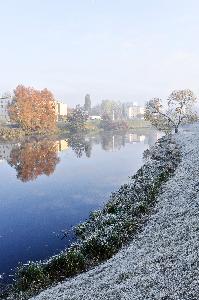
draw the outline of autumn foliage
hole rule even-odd
[[[12,122],[19,124],[23,129],[35,131],[36,130],[54,130],[56,127],[56,104],[53,95],[49,90],[45,89],[41,90],[37,90],[33,88],[27,87],[22,86],[24,85],[19,85],[14,91],[14,98],[12,103],[9,108],[9,114]]]
[[[42,175],[46,175],[48,176],[52,174],[55,170],[56,166],[59,161],[59,158],[57,152],[57,146],[56,142],[43,140],[45,141],[34,142],[32,143],[24,143],[18,147],[14,148],[11,153],[10,158],[8,162],[11,166],[15,168],[17,172],[17,178],[21,180],[22,182],[26,182],[35,180],[38,176]]]

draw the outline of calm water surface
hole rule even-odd
[[[50,140],[34,141],[28,143],[8,144],[0,144],[0,271],[3,275],[1,281],[8,281],[12,272],[19,262],[25,263],[30,260],[46,259],[62,250],[70,244],[73,233],[65,234],[70,232],[72,226],[87,219],[90,211],[100,208],[107,200],[111,192],[119,188],[121,184],[128,181],[128,176],[133,175],[142,164],[142,152],[157,140],[158,134],[151,130],[143,131],[138,130],[125,134],[103,134],[96,136],[75,136],[57,141]]]

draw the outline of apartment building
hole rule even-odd
[[[144,116],[145,108],[140,106],[134,105],[136,106],[130,106],[128,109],[128,116],[130,119],[135,118],[142,118],[140,119],[144,118]]]
[[[10,121],[9,115],[8,112],[8,105],[11,103],[12,99],[13,98],[0,98],[0,122],[7,123]]]
[[[146,135],[140,135],[136,133],[131,133],[128,135],[128,139],[129,143],[131,143],[144,142],[146,137],[144,136]]]
[[[57,101],[56,104],[56,112],[58,116],[67,116],[67,104],[60,102]]]
[[[60,140],[56,142],[57,150],[57,152],[62,152],[68,149],[69,147],[67,139],[63,140]]]
[[[8,105],[12,102],[12,98],[10,97],[0,97],[0,122],[5,123],[9,123],[10,121],[9,115],[8,112]],[[57,120],[59,117],[66,116],[67,116],[67,104],[60,102],[57,101],[56,104],[56,108]]]

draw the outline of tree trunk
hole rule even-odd
[[[175,133],[178,133],[178,127],[175,127]]]

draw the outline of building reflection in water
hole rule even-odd
[[[57,151],[58,152],[66,151],[69,147],[68,140],[67,139],[65,140],[60,140],[56,141]]]
[[[146,137],[145,135],[140,135],[136,133],[131,133],[129,134],[128,135],[129,143],[131,143],[144,142]]]
[[[98,135],[92,136],[88,136],[77,134],[61,140],[53,141],[45,139],[40,141],[17,143],[18,144],[8,143],[0,144],[0,162],[7,160],[9,165],[15,169],[17,173],[17,178],[24,182],[33,181],[39,176],[43,175],[50,176],[55,171],[56,167],[60,160],[59,153],[67,150],[70,148],[74,153],[76,157],[81,158],[84,154],[87,158],[91,157],[93,145],[101,144],[102,149],[109,152],[118,151],[127,144],[132,143],[144,143],[150,145],[154,144],[162,135],[162,133],[151,130],[145,131],[126,133],[106,133],[104,132]]]
[[[113,134],[109,133],[107,134],[102,134],[101,137],[101,145],[103,150],[111,152],[120,150],[121,148],[125,146],[125,134]]]

